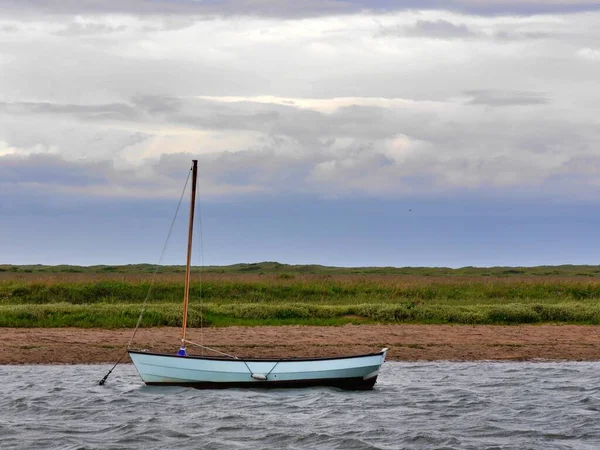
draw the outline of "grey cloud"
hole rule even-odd
[[[142,109],[150,114],[170,114],[178,112],[182,106],[182,100],[176,97],[155,95],[151,96],[145,95],[139,95],[132,98],[132,103],[137,107]]]
[[[525,26],[501,27],[500,29],[490,32],[485,32],[473,29],[464,24],[456,24],[446,20],[440,19],[435,21],[425,20],[418,20],[413,26],[393,26],[381,27],[379,34],[383,36],[414,37],[420,38],[424,37],[449,40],[450,39],[494,39],[500,41],[541,40],[544,39],[561,39],[569,36],[564,33],[558,32],[554,30],[550,31],[545,31],[528,30]]]
[[[538,105],[548,104],[549,100],[544,94],[536,92],[524,91],[512,91],[490,90],[470,90],[465,92],[466,95],[473,97],[468,104],[477,105],[500,106]]]
[[[556,33],[542,32],[529,31],[511,30],[499,30],[493,34],[493,37],[500,40],[512,41],[515,40],[533,40],[553,38],[559,38],[562,36]]]
[[[119,103],[95,105],[79,105],[44,102],[0,102],[0,112],[8,115],[23,116],[31,115],[68,116],[76,120],[101,122],[109,119],[113,122],[124,122],[141,124],[159,122],[163,124],[184,125],[199,129],[209,129],[266,130],[271,123],[279,118],[278,105],[266,105],[259,103],[245,102],[241,104],[226,104],[215,102],[154,95],[156,96],[136,96],[131,99],[131,104]],[[281,107],[289,112],[295,108]]]
[[[409,123],[410,113],[394,115],[394,111],[349,107],[338,114],[322,115],[323,126],[312,130],[299,126],[281,134],[264,135],[261,144],[233,152],[165,154],[140,161],[137,167],[116,168],[110,156],[100,161],[66,158],[58,155],[0,156],[0,181],[17,185],[36,182],[41,191],[65,188],[88,195],[89,188],[102,191],[116,188],[124,195],[137,196],[141,190],[148,196],[164,196],[166,192],[177,194],[182,176],[193,156],[200,160],[201,186],[206,195],[235,195],[248,191],[277,195],[284,193],[312,193],[343,196],[358,193],[391,196],[413,193],[428,194],[502,187],[506,189],[517,186],[524,192],[543,185],[547,194],[588,191],[588,187],[598,183],[597,171],[589,169],[600,165],[600,156],[593,149],[599,131],[595,125],[575,125],[566,119],[552,120],[534,114],[521,117],[517,126],[506,117],[483,118],[476,121],[452,114],[452,119],[432,116]],[[407,147],[399,147],[397,151],[390,144],[394,132],[404,131]],[[371,135],[367,130],[382,119],[387,125]],[[576,179],[568,188],[554,181],[560,179]],[[366,122],[362,132],[347,133],[362,122]]]
[[[462,24],[456,25],[448,21],[440,19],[436,21],[429,21],[419,20],[414,26],[411,31],[413,35],[443,38],[462,38],[475,36],[474,34],[466,25]]]
[[[29,190],[32,196],[36,192],[48,194],[58,192],[82,196],[133,197],[148,197],[155,198],[178,195],[192,158],[199,159],[200,175],[200,188],[206,196],[234,195],[276,188],[278,192],[296,192],[301,181],[311,167],[310,160],[298,165],[293,158],[277,154],[273,148],[265,148],[235,153],[203,154],[192,154],[186,153],[162,155],[158,158],[145,160],[139,166],[116,167],[111,158],[96,161],[85,159],[68,159],[56,154],[33,154],[25,156],[13,155],[0,156],[0,191],[19,192],[19,187]],[[287,170],[280,170],[287,165]]]
[[[583,153],[572,158],[566,163],[564,169],[565,173],[570,173],[575,172],[579,174],[584,174],[588,176],[597,176],[598,173],[600,173],[600,158],[598,158],[597,154],[591,153]]]
[[[17,27],[13,25],[2,25],[4,26],[0,26],[0,31],[2,32],[11,33],[20,31],[21,30]]]
[[[194,25],[199,20],[205,19],[210,21],[213,17],[206,17],[194,15],[190,16],[184,15],[176,15],[170,14],[168,15],[162,15],[158,17],[153,17],[154,20],[158,19],[160,23],[151,25],[143,25],[143,31],[145,32],[168,31],[184,29]]]
[[[140,186],[157,197],[167,191],[193,155],[186,153],[176,158],[161,152],[210,150],[215,153],[199,155],[207,188],[220,192],[254,189],[275,193],[283,191],[319,193],[378,192],[388,196],[411,188],[444,192],[451,187],[476,190],[481,186],[529,186],[533,183],[545,184],[549,192],[556,192],[555,176],[577,176],[584,167],[592,167],[599,131],[593,113],[598,103],[591,95],[600,67],[574,58],[576,49],[587,46],[598,32],[592,29],[563,42],[480,42],[456,40],[437,45],[415,39],[408,48],[394,38],[366,46],[376,28],[372,17],[353,17],[350,27],[332,30],[328,20],[298,39],[296,24],[279,28],[280,37],[252,35],[257,39],[241,40],[237,32],[228,33],[233,26],[254,34],[255,21],[234,20],[216,24],[200,24],[189,32],[151,35],[139,31],[144,24],[129,18],[124,23],[134,23],[131,40],[122,37],[72,39],[25,32],[3,45],[2,78],[4,102],[0,107],[0,153],[60,152],[62,160],[46,160],[56,174],[47,186],[60,187],[60,173],[66,176],[65,186],[85,190],[90,184],[63,172],[87,173],[89,159],[116,162],[88,169],[92,186],[129,192]],[[536,32],[553,26],[554,18],[524,20],[486,20],[489,34],[500,25],[513,32]],[[299,98],[298,104],[271,104],[251,101],[219,102],[193,96],[256,96],[269,95]],[[561,18],[561,32],[571,32],[598,19],[595,14]],[[382,97],[388,100],[363,99],[366,103],[321,111],[333,97]],[[199,49],[188,38],[228,30]],[[583,193],[596,175],[589,173],[586,178],[568,188]],[[460,26],[447,21],[438,28],[460,33]],[[481,19],[463,18],[472,32]],[[309,98],[322,97],[312,111]],[[26,162],[33,165],[45,162],[30,156]],[[461,92],[470,98],[461,102],[456,95]],[[12,162],[12,172],[26,170]],[[383,107],[364,106],[371,103],[392,105]],[[24,181],[36,178],[24,172]],[[422,98],[437,100],[433,102],[413,101]],[[509,108],[534,104],[535,108]],[[137,165],[127,172],[125,164]],[[532,86],[540,92],[525,91]]]
[[[170,115],[169,120],[173,123],[185,125],[198,129],[231,130],[253,130],[267,133],[271,131],[282,118],[282,113],[291,109],[274,105],[248,102],[238,103],[224,103],[199,100],[191,101],[187,100],[181,113]]]
[[[115,33],[124,31],[127,29],[124,25],[118,26],[110,26],[105,24],[91,23],[88,24],[84,23],[76,23],[74,22],[69,24],[61,30],[55,33],[56,34],[62,36],[72,36],[97,35]]]
[[[276,121],[286,119],[281,117],[284,112],[286,116],[321,115],[313,112],[304,112],[295,108],[251,102],[226,103],[189,99],[184,99],[168,96],[136,96],[131,99],[131,104],[119,103],[95,105],[82,105],[42,102],[0,102],[0,114],[19,116],[46,115],[50,117],[69,116],[74,120],[123,122],[135,124],[154,123],[189,126],[193,128],[221,130],[227,129],[268,131]]]
[[[190,115],[181,115],[173,117],[175,122],[185,124],[191,126],[205,129],[226,130],[248,130],[269,132],[280,118],[278,111],[266,111],[246,114],[222,114],[218,113],[214,115],[204,114],[203,117]]]
[[[226,32],[223,39],[215,42],[218,57],[211,61],[211,51],[206,49],[207,58],[187,56],[182,50],[187,45],[193,45],[175,36],[169,38],[175,54],[172,58],[161,35],[147,35],[139,30],[139,22],[132,30],[132,38],[113,37],[92,42],[74,39],[40,39],[24,31],[22,37],[3,46],[2,65],[2,82],[7,98],[23,91],[28,99],[56,99],[66,103],[76,103],[90,93],[106,95],[114,102],[125,101],[137,95],[149,96],[232,95],[238,96],[267,94],[285,97],[378,97],[444,100],[462,89],[510,89],[522,72],[526,71],[531,79],[540,78],[543,89],[554,90],[547,84],[576,77],[592,76],[593,67],[585,72],[558,61],[566,59],[564,47],[557,46],[557,53],[552,54],[550,47],[514,49],[515,53],[505,58],[502,52],[508,52],[491,42],[486,52],[472,52],[458,47],[472,43],[459,41],[438,57],[435,49],[430,48],[425,52],[417,51],[408,58],[400,52],[385,53],[375,45],[371,54],[363,53],[361,44],[351,48],[354,37],[353,29],[343,30],[341,41],[327,33],[307,41],[290,39],[244,42]],[[307,49],[313,47],[312,43],[335,49],[341,45],[345,50],[331,53],[331,62]],[[370,36],[378,31],[376,25],[369,23],[370,28],[355,31],[358,36]],[[542,24],[537,29],[522,27],[523,31],[540,32],[552,25]],[[203,24],[199,23],[192,35],[202,34]],[[565,28],[573,28],[575,20],[566,20]],[[572,59],[575,49],[570,49],[567,57]],[[475,31],[468,17],[464,22]],[[460,53],[460,63],[451,58]],[[385,43],[400,47],[402,42]],[[475,63],[480,70],[469,70]],[[546,77],[550,69],[555,76]],[[444,83],[439,81],[443,71]],[[561,87],[557,92],[567,92]]]
[[[406,110],[356,105],[339,108],[330,114],[286,105],[253,102],[249,101],[228,103],[198,99],[187,99],[164,96],[133,97],[132,104],[80,105],[24,102],[10,103],[0,103],[0,112],[21,116],[44,114],[50,117],[57,115],[69,115],[75,120],[104,122],[104,121],[129,123],[133,126],[150,123],[165,125],[185,126],[196,129],[209,130],[246,130],[291,137],[300,142],[319,146],[317,137],[329,138],[343,136],[362,139],[380,139],[390,137],[400,132],[405,132],[426,116]]]
[[[308,0],[300,2],[291,0],[269,0],[265,1],[247,0],[226,0],[210,2],[200,2],[192,0],[185,0],[174,2],[167,0],[150,1],[144,0],[107,0],[103,1],[49,0],[30,0],[28,1],[3,3],[0,7],[8,11],[19,11],[32,13],[57,14],[102,14],[123,13],[139,15],[189,14],[214,16],[251,15],[273,17],[311,17],[334,14],[345,14],[358,12],[373,7],[385,10],[396,9],[387,5],[385,1],[368,6],[365,2],[348,2],[340,0]]]
[[[181,126],[193,129],[221,131],[254,131],[268,140],[264,148],[282,149],[294,142],[301,146],[305,155],[327,151],[339,139],[349,139],[361,144],[391,139],[400,134],[437,145],[461,147],[483,145],[495,132],[495,126],[480,125],[466,134],[463,125],[442,119],[434,113],[399,107],[390,108],[355,105],[339,108],[330,114],[286,105],[249,102],[222,102],[199,99],[173,99],[169,97],[146,97],[132,99],[138,110],[134,121],[127,116],[121,116],[132,127],[142,124],[159,124],[163,126]],[[58,143],[67,154],[78,154],[69,150],[83,147],[91,149],[101,147],[112,148],[112,154],[118,154],[120,148],[150,138],[149,134],[126,134],[113,142],[95,141],[98,131],[91,131],[78,138],[71,133],[65,135],[65,142],[56,138],[46,144]],[[470,91],[466,93],[474,98],[470,103],[498,106],[533,104],[543,104],[541,94],[524,92]],[[85,108],[49,107],[45,104],[43,110],[70,110],[76,120],[82,109],[86,118],[91,117]],[[521,144],[511,143],[512,147],[519,145],[529,146],[536,138],[534,128],[531,133],[524,133]],[[561,133],[568,135],[568,128],[556,127]],[[554,136],[552,141],[557,142],[561,136]],[[107,129],[103,135],[112,133]],[[8,136],[6,142],[13,142]],[[251,148],[255,152],[261,149]]]
[[[16,42],[3,47],[3,53],[11,59],[2,68],[2,88],[6,93],[16,92],[26,82],[28,98],[46,99],[50,95],[63,101],[74,103],[85,94],[100,89],[113,97],[128,98],[134,95],[157,96],[168,94],[174,97],[184,95],[244,95],[254,93],[257,89],[266,91],[271,81],[258,74],[233,67],[202,61],[183,61],[166,57],[160,60],[144,59],[119,55],[106,49],[107,43],[94,45],[92,52],[87,45],[82,45],[76,41],[61,36],[61,40],[49,40]]]
[[[413,26],[405,27],[400,26],[391,28],[383,28],[380,34],[387,35],[392,35],[414,37],[426,37],[442,39],[470,38],[477,35],[464,24],[457,25],[445,20],[440,19],[436,21],[418,20]]]
[[[247,102],[227,103],[200,101],[187,101],[185,109],[186,115],[174,115],[169,118],[175,122],[199,128],[212,129],[252,130],[275,136],[288,136],[303,144],[320,147],[319,138],[329,139],[342,136],[360,139],[383,139],[404,131],[424,118],[423,114],[401,109],[391,109],[380,107],[355,105],[339,108],[328,114],[322,112],[285,105]]]
[[[68,159],[81,158],[89,158],[93,160],[112,158],[124,149],[142,142],[150,136],[144,133],[105,126],[102,122],[86,121],[76,121],[64,116],[40,116],[36,117],[0,115],[0,120],[3,125],[0,129],[0,141],[4,141],[9,147],[15,148],[17,154],[40,153],[46,151],[59,151],[60,155]]]
[[[61,155],[41,154],[33,154],[25,157],[11,155],[0,157],[0,179],[4,183],[28,184],[33,183],[43,186],[55,185],[68,186],[83,186],[91,184],[98,184],[105,185],[109,183],[110,176],[113,171],[112,162],[106,161],[99,162],[81,161],[66,161]]]
[[[166,126],[180,126],[201,130],[253,131],[269,138],[291,139],[304,147],[304,151],[321,151],[340,138],[369,142],[390,139],[399,134],[403,134],[419,140],[447,145],[455,142],[457,146],[470,146],[482,144],[495,135],[496,125],[480,123],[466,135],[458,116],[445,120],[432,112],[416,111],[412,108],[392,107],[388,108],[356,105],[340,108],[329,114],[285,105],[249,102],[226,103],[197,99],[177,99],[172,106],[170,97],[153,97],[142,99],[138,98],[133,100],[139,110],[135,121],[131,122],[132,127],[145,123],[154,123]],[[469,91],[465,93],[473,98],[467,104],[492,106],[525,105],[545,105],[548,101],[543,93],[514,91]],[[527,146],[536,139],[537,128],[533,128],[523,135],[523,145]],[[121,139],[139,142],[151,136],[147,134],[133,135],[124,134]],[[569,136],[569,127],[553,127],[564,135]],[[117,141],[109,145],[113,148],[121,142],[124,146],[127,141]],[[532,118],[522,117],[523,123],[531,123]],[[507,117],[495,117],[496,121],[505,122]],[[47,110],[67,110],[66,106]],[[79,108],[71,108],[74,114],[79,113]],[[552,141],[557,142],[561,136],[554,136]],[[155,114],[147,114],[145,110],[153,110]],[[68,140],[77,141],[72,134]],[[594,130],[586,130],[588,136]],[[69,148],[69,142],[61,144]],[[77,145],[81,147],[84,141],[80,141]],[[90,131],[87,136],[98,131]],[[511,126],[512,131],[519,129]]]
[[[185,116],[185,123],[210,128],[219,129],[223,128],[260,131],[272,135],[288,136],[305,143],[315,144],[318,137],[329,138],[343,136],[362,139],[380,139],[392,136],[402,131],[423,118],[423,114],[416,113],[412,111],[371,106],[353,105],[339,108],[330,113],[326,113],[287,105],[244,102],[221,104],[217,102],[199,102],[197,108],[198,116],[191,115]],[[181,117],[175,116],[174,120],[181,120]]]
[[[407,132],[411,125],[424,116],[414,112],[414,120],[408,117],[410,113],[405,109],[391,109],[380,107],[352,105],[348,107],[340,108],[333,113],[326,122],[326,126],[332,129],[333,136],[347,135],[362,139],[370,139],[376,136],[379,139],[389,138],[400,133]]]
[[[138,115],[136,111],[128,105],[122,104],[84,105],[64,104],[44,102],[0,102],[0,112],[19,115],[26,114],[70,115],[85,120],[105,120],[109,119],[118,120],[132,120],[136,119]]]
[[[289,0],[226,0],[206,2],[183,0],[175,2],[167,0],[89,0],[85,1],[71,0],[17,0],[0,3],[0,10],[5,13],[28,14],[105,14],[122,13],[138,15],[179,15],[234,16],[238,15],[289,18],[297,18],[359,13],[364,11],[385,12],[419,9],[445,10],[463,13],[487,15],[509,14],[514,15],[526,15],[552,13],[567,13],[599,10],[600,2],[596,0],[583,1],[577,0],[565,0],[561,2],[551,2],[540,0],[509,1],[501,0],[478,1],[466,0],[452,0],[448,1],[434,0],[353,0],[305,0],[301,1]]]
[[[185,178],[185,165],[180,166],[179,177],[169,178],[155,171],[151,163],[141,167],[117,167],[111,158],[92,160],[86,158],[72,159],[67,159],[57,154],[34,154],[25,156],[13,155],[0,156],[0,185],[5,189],[26,188],[33,194],[37,192],[48,194],[55,192],[91,197],[96,196],[119,197],[149,197],[160,198],[167,194],[171,194],[181,188],[178,184],[181,179],[181,174]]]

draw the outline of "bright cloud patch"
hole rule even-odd
[[[584,48],[581,49],[577,51],[577,56],[584,59],[592,61],[600,61],[600,49]]]

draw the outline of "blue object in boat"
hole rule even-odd
[[[177,353],[178,356],[187,356],[186,349],[185,347],[180,347],[180,348]]]

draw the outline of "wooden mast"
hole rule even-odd
[[[191,265],[192,245],[194,218],[197,176],[197,160],[193,160],[192,173],[191,202],[190,206],[189,229],[188,235],[187,258],[186,262],[185,283],[182,329],[182,347],[185,348],[186,333],[188,312],[189,295],[190,275]]]

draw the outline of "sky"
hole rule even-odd
[[[158,261],[193,158],[199,160],[199,201],[203,238],[195,241],[195,264],[217,265],[259,261],[346,266],[471,266],[569,264],[599,264],[600,236],[600,1],[506,0],[395,1],[389,0],[108,0],[104,1],[4,0],[0,2],[0,264],[122,264]],[[187,204],[183,204],[163,263],[184,264]]]

